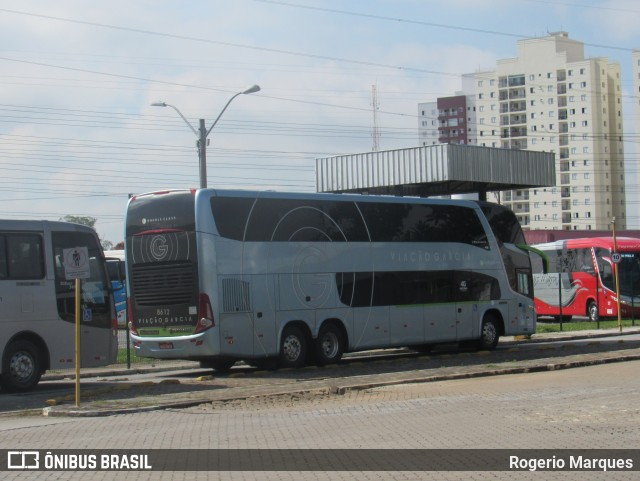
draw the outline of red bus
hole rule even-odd
[[[616,238],[616,250],[620,257],[618,265],[613,262],[614,244],[613,237],[594,237],[561,240],[531,246],[542,252],[548,261],[547,271],[543,271],[542,260],[536,256],[531,256],[533,271],[535,303],[538,316],[550,316],[567,322],[573,316],[587,316],[592,322],[601,317],[618,317],[615,272],[617,265],[620,291],[620,303],[621,317],[634,318],[640,314],[640,239],[627,237]]]

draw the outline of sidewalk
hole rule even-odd
[[[409,366],[394,372],[383,372],[335,378],[325,375],[318,378],[300,379],[313,376],[318,368],[310,367],[299,370],[300,375],[290,379],[293,370],[278,370],[283,376],[275,376],[253,371],[248,375],[241,371],[217,378],[214,373],[194,379],[187,383],[181,381],[179,375],[172,379],[130,385],[125,397],[115,398],[113,394],[119,386],[113,381],[108,388],[89,396],[90,401],[81,403],[80,407],[68,404],[55,405],[43,409],[43,414],[49,416],[102,416],[174,408],[183,408],[216,401],[224,401],[259,396],[292,395],[305,393],[342,394],[348,391],[408,383],[419,383],[487,376],[545,371],[632,360],[640,360],[640,349],[635,348],[604,352],[574,354],[517,361],[497,361],[491,352],[482,352],[474,354],[487,357],[486,363],[422,369],[413,369]],[[618,329],[544,334],[536,334],[531,339],[517,340],[511,336],[501,339],[501,345],[513,346],[505,352],[516,352],[519,345],[562,340],[603,339],[621,334]],[[82,371],[82,377],[94,377],[107,378],[147,372],[170,371],[199,368],[199,363],[183,361],[163,361],[154,366],[122,369],[117,366]],[[640,334],[640,328],[623,328],[622,335]],[[56,375],[47,375],[43,379],[54,379]],[[357,357],[355,353],[344,357],[349,358]]]

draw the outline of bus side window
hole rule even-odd
[[[602,282],[606,287],[610,289],[614,289],[613,274],[611,265],[607,262],[602,261],[602,265],[601,270]]]
[[[8,278],[8,268],[6,254],[6,241],[4,236],[0,236],[0,279]]]
[[[9,258],[8,273],[11,278],[22,279],[40,279],[44,277],[44,266],[42,244],[42,238],[38,235],[28,234],[7,236],[8,252]]]
[[[591,275],[595,275],[595,269],[593,263],[593,259],[591,253],[591,249],[579,249],[578,252],[579,253],[578,260],[578,266],[580,271],[587,273]]]

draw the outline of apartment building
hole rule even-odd
[[[634,109],[633,113],[634,115],[636,124],[635,127],[636,138],[640,137],[640,50],[634,49],[632,53],[633,63],[632,62],[633,80],[633,85]],[[637,151],[636,155],[639,153]]]
[[[474,99],[475,119],[469,123],[467,143],[480,146],[553,152],[556,158],[556,186],[500,192],[489,198],[509,206],[515,212],[525,229],[608,230],[613,216],[619,229],[626,229],[626,213],[621,78],[620,66],[603,58],[584,58],[584,43],[570,39],[566,32],[556,32],[541,38],[524,39],[518,42],[518,57],[497,61],[495,69],[465,75],[463,81],[464,95]]]
[[[469,136],[474,134],[470,127],[475,118],[475,105],[473,101],[473,96],[460,95],[438,98],[436,102],[418,103],[418,115],[420,119],[419,132],[421,146],[427,146],[440,143],[459,144],[469,144]]]

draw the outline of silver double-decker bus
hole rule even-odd
[[[333,194],[311,194],[202,189],[164,191],[132,196],[126,214],[126,244],[129,326],[138,357],[199,360],[205,366],[223,370],[240,359],[253,364],[277,361],[279,366],[296,367],[312,362],[322,365],[339,361],[344,352],[405,346],[426,350],[440,343],[467,342],[484,349],[494,349],[500,336],[534,334],[536,326],[531,265],[520,225],[512,211],[500,205],[471,201]]]

